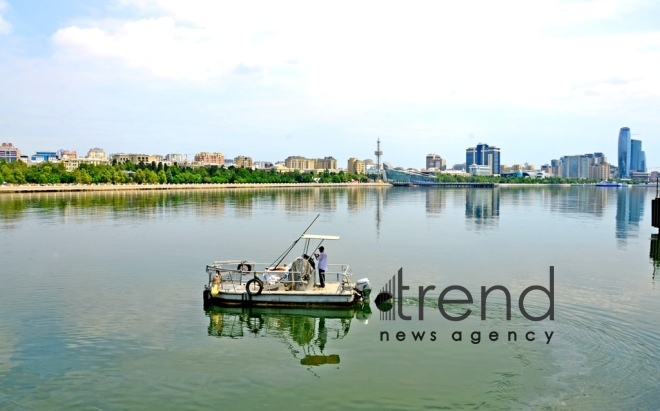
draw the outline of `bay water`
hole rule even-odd
[[[450,189],[401,187],[205,190],[148,192],[5,194],[0,197],[0,409],[9,410],[237,409],[411,409],[655,409],[660,403],[658,374],[660,353],[660,291],[656,282],[658,247],[650,220],[655,188],[567,187],[501,187],[493,189]],[[374,289],[371,302],[348,310],[275,309],[203,307],[204,266],[220,258],[272,262],[319,216],[308,232],[341,236],[341,240],[324,243],[331,264],[349,263],[356,279],[368,277]],[[554,267],[554,320],[529,321],[519,309],[519,296],[530,286],[550,287],[550,267]],[[372,300],[400,268],[409,287],[396,310],[412,319],[386,319]],[[450,316],[472,311],[464,321],[448,321],[438,309],[438,294],[453,284],[469,290],[474,303],[449,305]],[[523,303],[530,316],[542,316],[550,307],[549,297],[538,289],[527,294]],[[511,293],[511,319],[502,292],[493,290],[486,303],[486,319],[481,319],[481,287],[505,286]],[[435,286],[420,300],[417,288]]]

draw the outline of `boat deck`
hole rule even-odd
[[[303,288],[298,285],[298,289],[293,288],[287,291],[283,284],[277,284],[276,287],[271,285],[265,284],[261,294],[264,295],[275,295],[279,294],[294,295],[321,295],[325,294],[336,295],[342,293],[341,284],[337,283],[326,283],[324,288],[316,287],[310,284]],[[222,286],[220,291],[226,293],[231,293],[242,294],[246,292],[245,288],[245,284],[239,285],[228,284],[224,283]],[[350,288],[342,291],[345,293],[352,293]]]

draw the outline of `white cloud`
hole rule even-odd
[[[0,34],[7,34],[11,32],[11,27],[10,23],[6,21],[3,17],[3,15],[7,8],[7,4],[4,0],[0,0]]]
[[[504,101],[511,103],[545,107],[569,100],[580,106],[597,98],[600,104],[631,94],[656,95],[660,90],[653,68],[660,62],[660,33],[625,35],[560,37],[549,34],[550,29],[592,20],[610,19],[627,10],[633,3],[613,0],[578,2],[479,1],[469,2],[332,2],[220,2],[208,0],[177,1],[171,0],[122,0],[122,4],[154,17],[92,27],[69,27],[58,30],[52,38],[59,50],[82,56],[112,57],[128,67],[145,69],[159,77],[200,81],[223,78],[241,73],[257,76],[265,84],[282,84],[329,101],[342,101],[347,104],[378,100],[406,103],[477,103],[486,105]],[[621,84],[607,83],[612,78],[622,79]]]

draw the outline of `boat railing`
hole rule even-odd
[[[352,270],[350,266],[345,264],[328,264],[328,271],[326,271],[326,282],[332,283],[333,278],[336,282],[343,285],[337,288],[337,293],[341,293],[344,289],[344,285],[347,287],[351,286],[353,274]]]
[[[209,277],[208,280],[210,284],[216,275],[221,276],[221,281],[236,285],[242,285],[255,276],[258,272],[263,271],[268,264],[244,260],[225,260],[221,261],[216,261],[212,264],[206,266],[206,270]]]
[[[236,286],[244,286],[249,280],[256,278],[266,285],[282,284],[295,287],[297,285],[301,286],[306,285],[311,281],[318,279],[318,270],[312,270],[311,273],[293,269],[295,264],[285,264],[277,268],[273,267],[269,264],[243,260],[226,260],[222,261],[216,261],[212,264],[205,267],[208,275],[208,283],[211,284],[214,280],[215,276],[219,276],[221,282],[229,284],[236,291]],[[351,286],[353,274],[352,269],[348,264],[329,264],[326,273],[326,283],[335,283]],[[315,278],[307,278],[306,274],[311,274]],[[338,287],[339,294],[345,287]]]

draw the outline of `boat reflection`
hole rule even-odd
[[[368,303],[344,309],[307,309],[243,307],[233,307],[211,306],[204,308],[209,320],[208,335],[225,338],[268,337],[283,340],[288,346],[294,358],[299,359],[302,366],[318,366],[328,364],[337,364],[341,361],[338,354],[326,354],[326,346],[334,340],[343,340],[347,335],[353,320],[366,324],[371,316],[371,311]],[[300,350],[294,346],[299,346]]]
[[[660,234],[652,234],[651,238],[650,247],[650,253],[649,257],[652,261],[653,266],[653,270],[652,279],[655,280],[656,273],[660,267]]]

